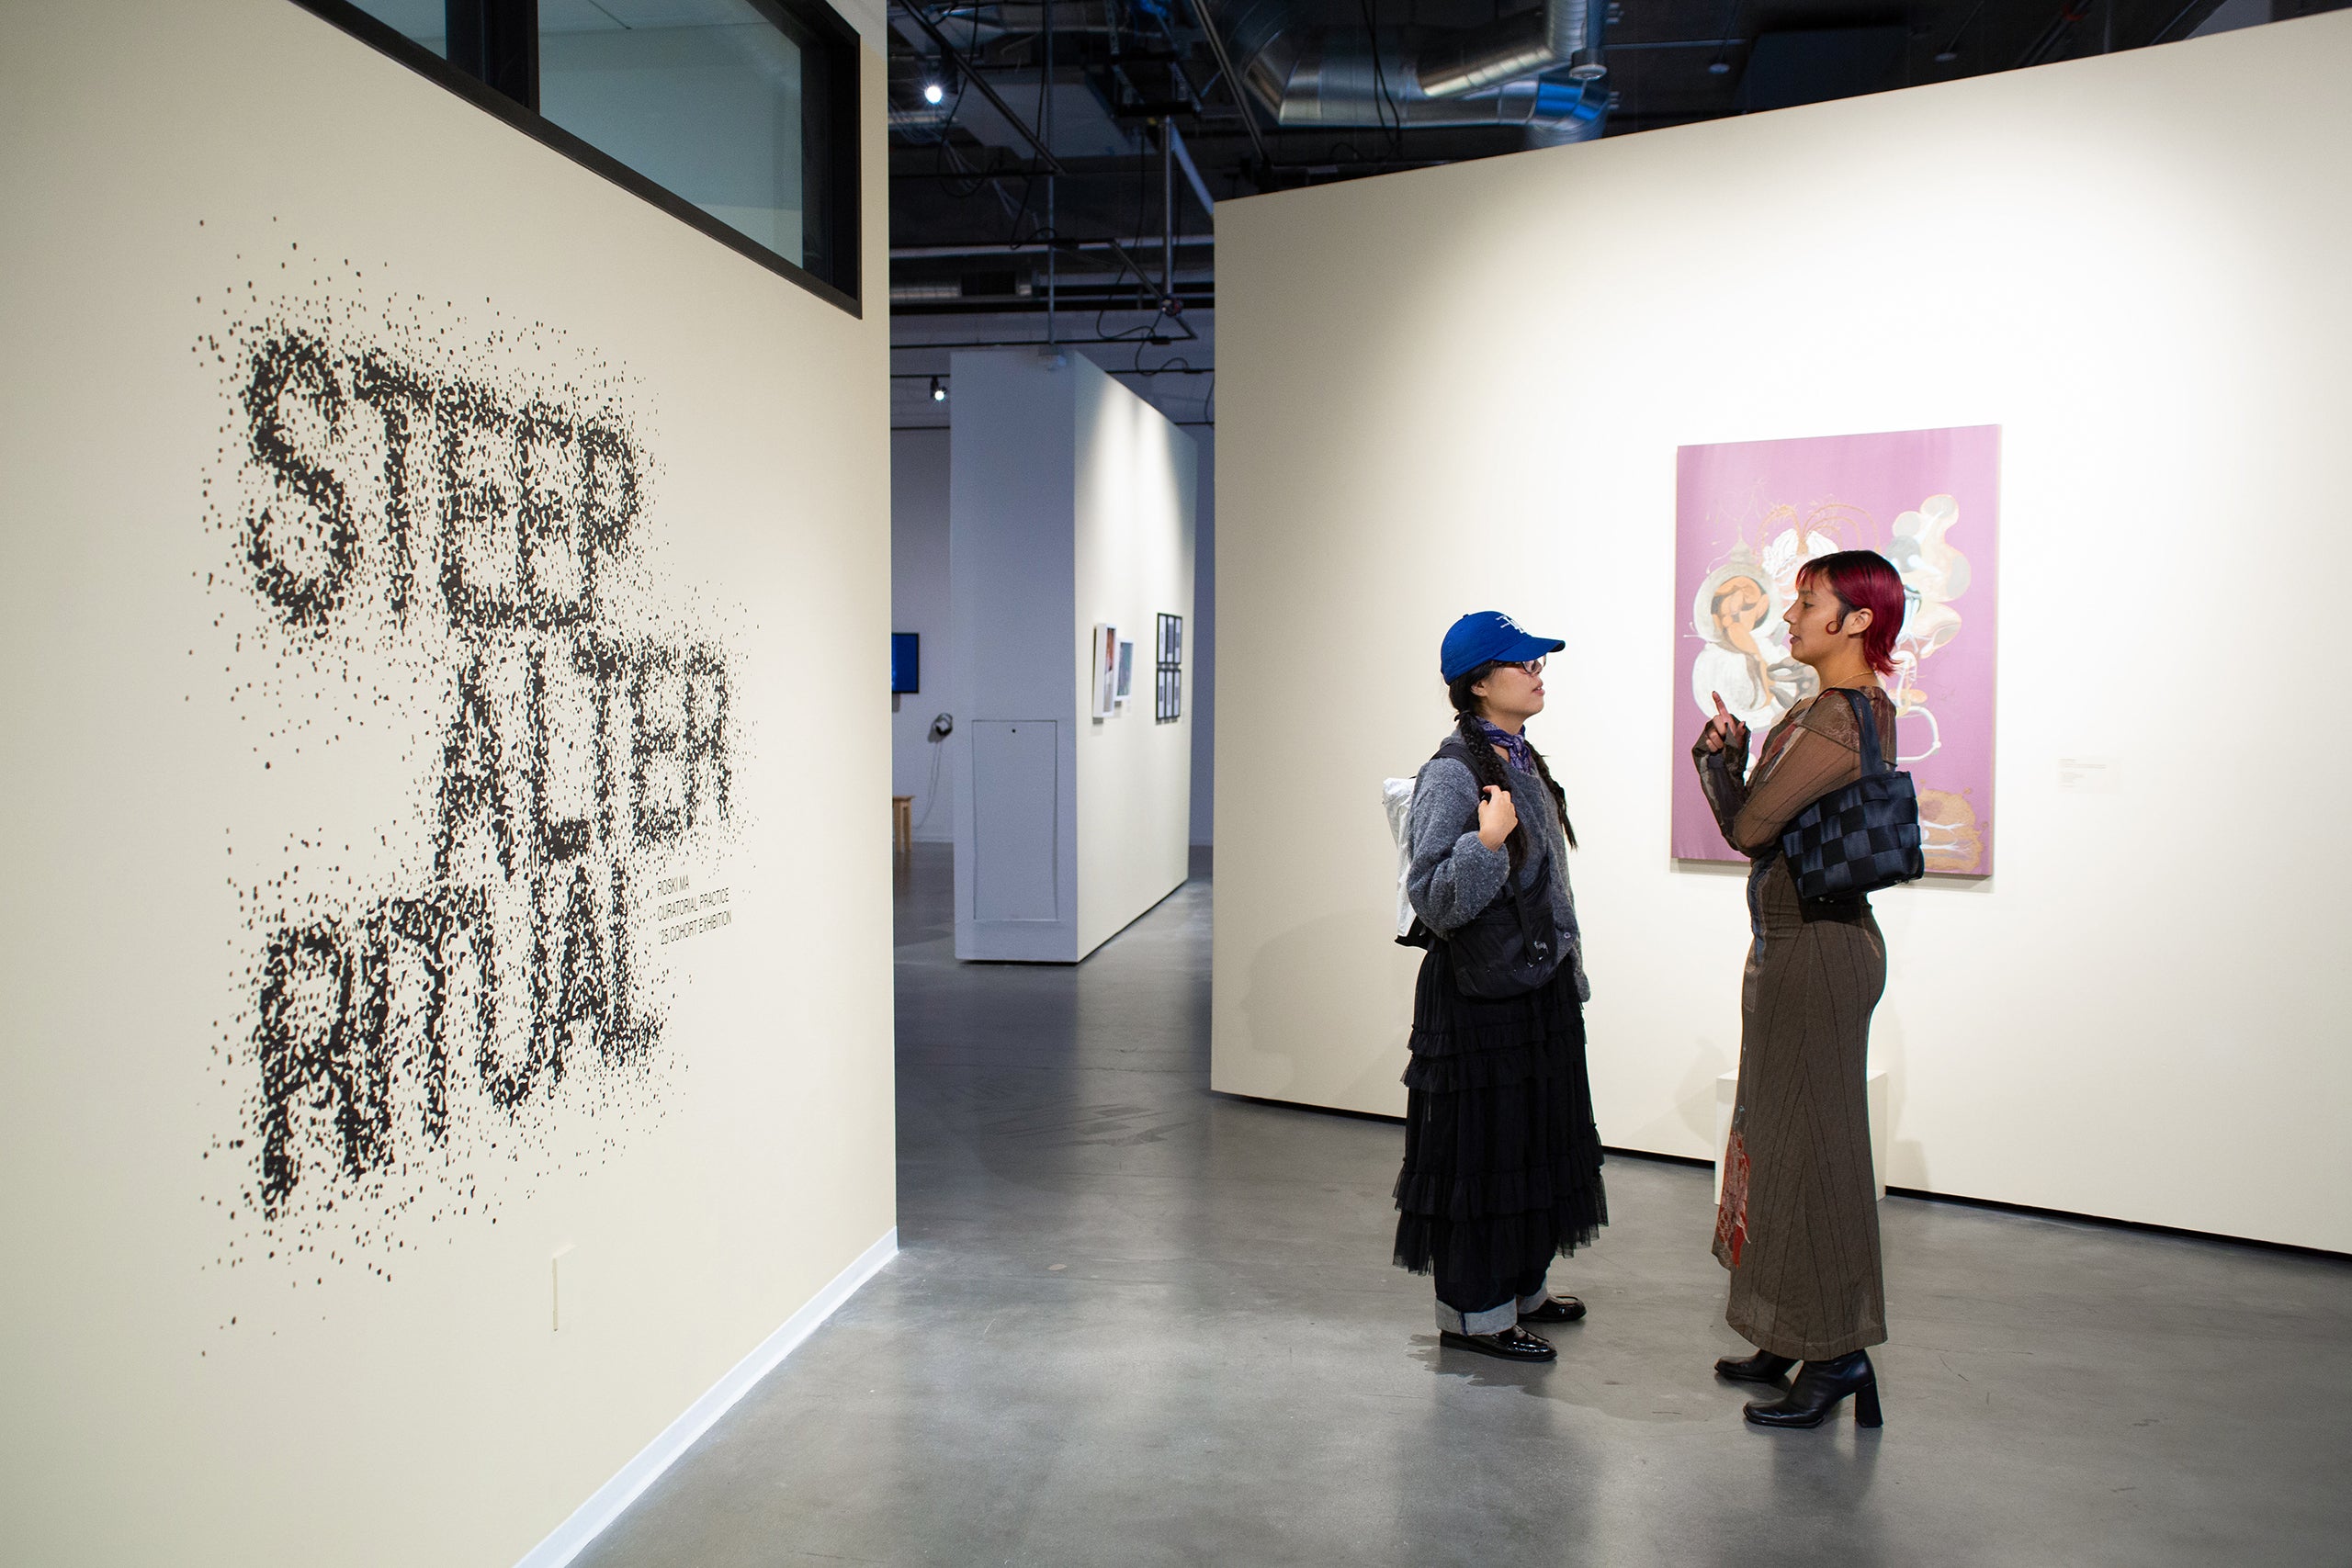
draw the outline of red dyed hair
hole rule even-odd
[[[1871,550],[1847,550],[1818,558],[1801,567],[1795,581],[1800,588],[1809,586],[1818,578],[1839,601],[1845,613],[1864,609],[1871,611],[1871,623],[1862,635],[1862,651],[1871,667],[1881,675],[1894,671],[1891,654],[1906,615],[1905,593],[1898,572],[1883,557]]]

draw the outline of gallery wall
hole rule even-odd
[[[952,359],[950,525],[951,666],[961,704],[946,764],[968,785],[956,795],[956,952],[957,958],[1071,963],[1077,959],[1078,856],[1074,780],[1078,728],[1084,721],[1071,673],[1072,651],[1085,641],[1071,631],[1075,593],[1075,479],[1078,462],[1074,377],[1043,365],[1032,351],[957,352]]]
[[[1070,366],[1078,423],[1075,527],[1076,647],[1086,649],[1095,624],[1109,622],[1134,649],[1129,698],[1109,716],[1079,726],[1077,751],[1080,950],[1090,953],[1183,883],[1189,873],[1193,723],[1189,705],[1179,700],[1177,717],[1164,722],[1156,711],[1154,657],[1159,615],[1168,613],[1192,627],[1197,455],[1193,438],[1123,384],[1081,357]],[[1080,659],[1080,693],[1091,693],[1091,661]],[[1186,675],[1193,664],[1188,648],[1180,650]]]
[[[1194,490],[1193,613],[1187,624],[1186,708],[1192,737],[1190,843],[1196,848],[1214,845],[1215,834],[1216,592],[1215,431],[1213,427],[1191,427],[1185,432],[1193,438],[1197,458]]]
[[[892,719],[893,793],[910,795],[916,840],[952,842],[956,785],[953,747],[932,744],[929,730],[937,714],[959,715],[947,642],[949,626],[948,551],[949,430],[899,427],[892,434],[892,628],[922,636],[923,692],[899,704]],[[1199,471],[1194,489],[1193,614],[1187,625],[1186,704],[1192,760],[1190,840],[1196,847],[1213,843],[1215,655],[1213,428],[1184,426],[1194,444]],[[985,317],[968,334],[986,339],[1003,330]]]
[[[0,1335],[11,1417],[0,1440],[0,1557],[20,1562],[505,1564],[521,1560],[778,1331],[888,1256],[894,1233],[889,885],[882,705],[844,701],[842,649],[880,650],[888,618],[887,321],[822,302],[283,0],[141,0],[16,12],[0,62],[2,470],[0,605],[8,769],[0,960],[9,1026],[0,1052]],[[881,65],[866,49],[865,279],[886,276]]]
[[[2352,310],[2342,258],[2352,250],[2352,16],[2337,14],[2089,61],[1220,205],[1220,658],[1227,670],[1290,668],[1303,628],[1329,628],[1346,650],[1329,692],[1227,681],[1219,704],[1214,1087],[1227,1092],[1396,1114],[1417,954],[1391,944],[1396,875],[1378,783],[1414,771],[1446,731],[1436,646],[1454,615],[1494,606],[1565,640],[1533,736],[1566,786],[1584,847],[1573,861],[1592,983],[1590,1062],[1602,1137],[1615,1146],[1712,1158],[1716,1076],[1736,1067],[1746,919],[1737,872],[1669,858],[1669,780],[1698,726],[1672,662],[1691,609],[1672,581],[1679,446],[1984,424],[2001,427],[1996,876],[1935,879],[1878,898],[1891,961],[1871,1055],[1890,1074],[1894,1185],[2341,1250],[2352,1246],[2339,1195],[2352,1180],[2352,1072],[2335,995],[2352,852],[2280,786],[2344,771],[2352,740],[2324,718],[2331,656]],[[1234,808],[1306,736],[1329,809],[1307,814]]]
[[[1156,721],[1149,663],[1158,613],[1190,616],[1196,457],[1189,436],[1084,356],[1025,349],[957,352],[953,357],[950,555],[953,683],[961,703],[949,765],[971,785],[956,797],[956,953],[960,959],[1076,963],[1182,883],[1187,874],[1191,724]],[[1131,700],[1105,716],[1094,713],[1092,649],[1095,626],[1107,623],[1136,646]]]

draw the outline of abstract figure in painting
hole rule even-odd
[[[1896,567],[1905,588],[1905,615],[1885,685],[1899,716],[1899,763],[1916,774],[1928,864],[1931,872],[1988,873],[1993,651],[1991,583],[1971,554],[1989,566],[1994,540],[1997,427],[1683,447],[1678,502],[1678,579],[1688,594],[1687,678],[1678,683],[1702,716],[1713,717],[1716,697],[1749,728],[1755,746],[1791,708],[1814,694],[1811,672],[1788,656],[1781,617],[1807,561],[1847,548],[1877,548]],[[1673,852],[1680,858],[1719,859],[1678,781]]]
[[[1705,643],[1697,655],[1691,679],[1692,696],[1712,717],[1713,695],[1719,694],[1729,710],[1749,727],[1756,745],[1793,704],[1812,693],[1812,671],[1788,656],[1781,616],[1788,600],[1774,577],[1743,543],[1702,580],[1693,603],[1693,627]]]

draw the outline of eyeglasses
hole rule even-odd
[[[1534,660],[1523,661],[1499,661],[1499,667],[1507,667],[1520,669],[1532,677],[1540,675],[1546,664],[1546,658],[1540,657]]]

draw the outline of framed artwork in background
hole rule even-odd
[[[1118,657],[1118,637],[1115,626],[1108,623],[1097,623],[1093,629],[1091,655],[1091,716],[1097,720],[1108,718],[1114,712],[1117,697]]]
[[[1916,779],[1927,870],[1981,876],[1993,871],[1994,788],[1993,761],[1999,426],[1982,426],[1682,446],[1678,453],[1677,552],[1672,609],[1677,673],[1673,691],[1671,854],[1679,860],[1738,860],[1716,829],[1686,752],[1718,696],[1751,729],[1751,758],[1759,760],[1770,728],[1818,687],[1813,671],[1790,656],[1782,619],[1806,561],[1843,549],[1874,549],[1890,560],[1903,581],[1907,608],[1883,684],[1898,716],[1895,764]]]
[[[1135,656],[1135,643],[1131,640],[1120,640],[1118,646],[1115,704],[1124,708],[1130,700]]]
[[[1176,722],[1182,715],[1182,672],[1183,625],[1182,616],[1163,613],[1157,616],[1155,717],[1157,723]]]

